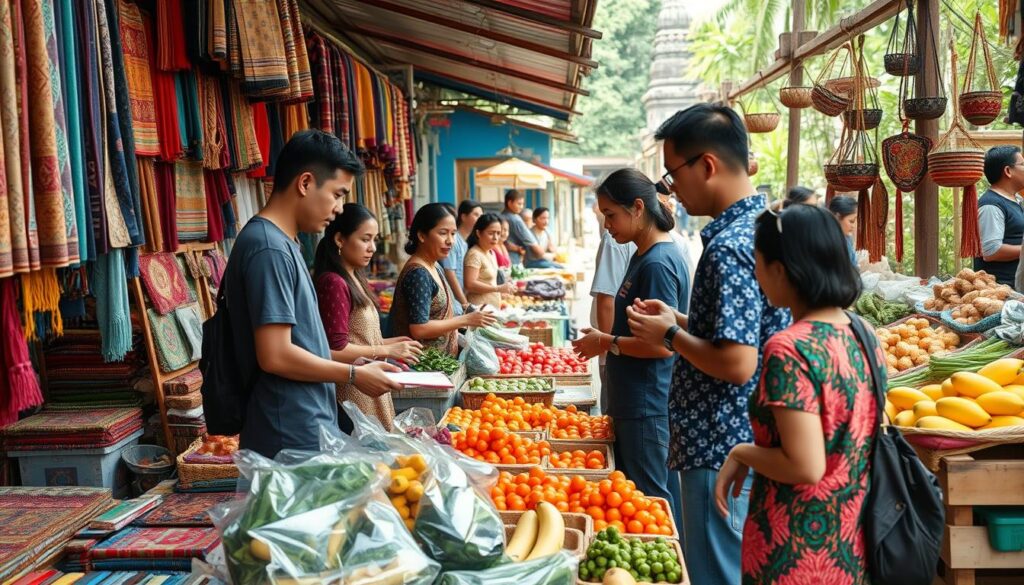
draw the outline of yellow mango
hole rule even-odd
[[[944,397],[943,389],[941,384],[931,384],[920,388],[920,391],[928,396],[934,401],[940,398]]]
[[[916,419],[919,419],[925,416],[935,416],[938,414],[935,402],[929,401],[920,401],[914,405],[913,410]]]
[[[948,378],[942,382],[941,387],[944,396],[957,396],[957,392],[953,387],[951,379]]]
[[[995,382],[989,378],[981,375],[969,372],[957,372],[951,378],[953,387],[959,395],[974,398],[988,392],[997,391],[1002,389],[1002,385]]]
[[[1021,374],[1023,368],[1024,370],[1024,360],[1009,358],[1002,358],[994,361],[985,366],[978,371],[978,375],[985,377],[995,382],[1001,386],[1003,386],[1013,383]]]
[[[970,427],[980,427],[991,423],[991,415],[987,412],[976,402],[963,397],[945,397],[936,402],[938,415]]]
[[[941,416],[929,416],[919,419],[915,424],[916,428],[945,430],[971,431],[971,428],[962,424]]]
[[[1001,390],[1002,391],[990,392],[979,396],[976,400],[978,404],[987,412],[992,415],[1018,415],[1024,411],[1024,399],[1015,393],[1009,391]]]
[[[896,426],[907,427],[914,426],[917,419],[913,410],[904,410],[895,417],[894,423]]]
[[[915,389],[907,387],[899,387],[889,390],[885,397],[901,410],[908,410],[912,408],[915,403],[923,400],[930,401],[931,399],[925,394]]]
[[[1012,426],[1019,426],[1024,425],[1024,418],[1018,416],[998,415],[992,417],[992,422],[985,426],[980,428],[980,430]]]

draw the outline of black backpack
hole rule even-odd
[[[909,445],[895,426],[887,426],[878,431],[872,456],[870,474],[870,485],[862,513],[866,542],[866,560],[873,585],[931,585],[937,572],[940,548],[944,533],[945,519],[941,488],[935,477],[921,462],[913,448]],[[877,339],[859,317],[849,313],[855,335],[860,343],[872,374],[874,390],[878,401],[879,421],[883,420],[886,385],[885,368],[877,361]]]
[[[205,420],[208,433],[216,435],[235,435],[241,432],[248,402],[255,379],[254,375],[246,375],[239,366],[229,312],[225,295],[226,284],[223,278],[216,300],[217,309],[214,315],[203,323],[202,355],[199,364],[203,379],[201,390]]]

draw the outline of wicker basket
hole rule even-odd
[[[934,182],[943,187],[965,187],[976,184],[981,178],[984,172],[984,162],[985,154],[984,150],[967,149],[936,152],[928,153],[928,172]]]
[[[202,464],[185,462],[185,458],[199,449],[203,443],[203,439],[199,438],[184,452],[177,457],[177,465],[179,480],[182,484],[191,484],[196,482],[220,480],[235,479],[239,477],[238,467],[233,464]]]
[[[772,112],[768,113],[750,113],[744,114],[744,121],[749,133],[767,133],[776,130],[782,117],[779,113]]]
[[[519,330],[519,334],[528,338],[531,343],[541,343],[546,346],[551,347],[554,343],[554,328],[550,327],[535,328],[521,327]]]
[[[878,108],[871,108],[860,110],[848,110],[842,113],[846,124],[853,129],[858,130],[871,130],[878,127],[882,118],[883,110]]]
[[[562,549],[567,552],[578,558],[582,558],[586,553],[588,542],[581,531],[574,528],[566,527],[564,530],[565,534]],[[505,535],[506,543],[511,539],[516,527],[514,524],[505,524]]]
[[[558,453],[569,452],[577,450],[590,451],[594,450],[599,451],[605,456],[606,467],[601,469],[573,468],[555,468],[550,465],[550,455],[544,458],[542,465],[549,475],[579,475],[589,480],[598,481],[607,478],[609,473],[615,470],[615,463],[613,449],[609,443],[578,441],[573,446],[563,443],[551,446],[552,453]]]
[[[812,105],[814,109],[827,116],[834,117],[839,115],[850,106],[851,100],[844,95],[835,93],[822,85],[815,85],[812,91]]]
[[[958,100],[962,116],[969,122],[977,126],[983,126],[991,123],[997,118],[1002,109],[1002,103],[1003,97],[989,49],[984,26],[980,12],[975,17],[974,30],[962,93]],[[979,45],[981,47],[984,60],[984,67],[988,84],[988,90],[979,90],[974,88],[974,83]]]
[[[963,117],[969,122],[977,126],[985,126],[995,121],[1002,109],[1003,94],[999,91],[973,91],[959,95],[959,104]]]
[[[799,87],[784,87],[779,90],[779,101],[788,108],[797,109],[807,108],[812,106],[812,87],[804,86]]]
[[[592,518],[587,514],[562,512],[561,514],[567,528],[579,531],[583,536],[587,544],[594,534]],[[502,521],[506,525],[516,525],[524,511],[499,511],[499,515]]]
[[[681,571],[680,581],[676,583],[672,584],[664,582],[655,582],[650,585],[691,585],[691,583],[686,567],[681,546],[678,540],[673,540],[665,537],[667,542],[675,551]],[[644,542],[654,541],[658,537],[650,536],[639,536],[626,534],[628,535],[622,535],[626,538],[631,538],[635,537]],[[602,585],[598,582],[586,581],[577,578],[577,585]],[[584,556],[589,549],[589,543],[584,553]]]
[[[542,379],[546,379],[551,390],[534,392],[507,392],[493,393],[497,396],[508,399],[520,397],[527,403],[532,404],[537,403],[541,403],[549,407],[553,404],[555,393],[555,379],[546,376]],[[469,389],[470,380],[466,380],[463,384],[460,390],[463,408],[476,410],[480,408],[486,398],[491,392],[487,391],[474,391]],[[519,378],[524,378],[524,376],[519,376]]]
[[[913,76],[917,74],[921,67],[921,60],[919,55],[912,53],[889,53],[884,55],[883,59],[885,71],[891,75],[899,77],[906,76]]]
[[[879,165],[876,163],[841,163],[834,165],[835,178],[838,184],[843,186],[849,190],[854,191],[870,188],[875,182],[879,174]]]
[[[903,109],[907,118],[914,120],[928,120],[940,118],[945,113],[948,102],[948,98],[943,96],[935,96],[931,97],[905,98],[903,105]]]

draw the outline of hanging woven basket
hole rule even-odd
[[[883,115],[883,110],[879,108],[869,108],[867,109],[851,109],[843,112],[844,121],[847,125],[856,130],[873,130],[879,126]]]
[[[948,102],[948,98],[944,96],[937,96],[933,97],[907,98],[903,101],[903,110],[908,118],[914,120],[928,120],[940,118],[944,115]]]
[[[801,109],[811,107],[812,103],[812,95],[813,87],[798,86],[796,87],[784,87],[779,90],[779,100],[785,107],[793,109]]]
[[[816,80],[811,95],[813,108],[827,116],[834,117],[839,115],[849,107],[852,101],[849,94],[840,92],[829,86],[828,80],[834,72],[838,58],[842,51],[846,53],[843,63],[839,67],[842,71],[847,61],[852,59],[852,50],[850,44],[846,43],[832,53]]]
[[[920,72],[921,66],[921,60],[918,55],[911,53],[893,53],[884,55],[883,60],[886,72],[894,76],[913,76]]]
[[[913,45],[904,44],[903,53],[915,52],[919,62],[918,73],[923,72],[926,67],[932,69],[938,82],[938,88],[936,95],[917,95],[918,85],[914,76],[900,76],[899,96],[902,110],[907,118],[914,120],[931,120],[940,118],[944,115],[949,101],[945,94],[945,90],[938,52],[935,43],[935,35],[931,28],[931,18],[925,18],[929,31],[927,38],[931,39],[933,49],[930,53],[930,59],[924,59],[917,47],[916,31]],[[927,17],[927,12],[931,9],[927,2],[919,6],[923,17]],[[908,7],[908,11],[912,11],[912,7]]]
[[[894,20],[893,26],[887,46],[886,53],[883,58],[884,67],[887,73],[893,76],[904,77],[913,76],[920,72],[922,61],[917,52],[917,33],[912,0],[906,0],[907,13],[906,18],[906,23],[900,36],[901,15],[899,11]]]
[[[869,188],[874,185],[879,176],[879,167],[878,163],[841,163],[836,165],[834,170],[837,183],[844,186],[850,191],[856,191]]]
[[[744,114],[744,121],[749,133],[767,133],[776,130],[780,123],[782,116],[778,113],[752,113],[750,114]]]
[[[953,91],[954,95],[953,117],[949,128],[928,154],[928,172],[934,182],[943,187],[973,187],[983,175],[985,151],[981,145],[975,141],[963,127],[959,110],[958,89],[955,81],[957,57],[952,41],[950,45],[951,57],[951,67],[954,77]]]
[[[984,126],[993,122],[998,116],[1002,109],[1003,96],[999,88],[994,66],[992,61],[980,12],[976,12],[974,31],[963,87],[963,91],[958,100],[961,113],[968,122],[977,126]],[[977,48],[980,44],[982,49],[987,80],[989,84],[989,90],[972,90],[976,70]]]

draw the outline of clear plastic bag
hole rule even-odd
[[[444,573],[439,580],[439,585],[575,585],[578,566],[578,560],[568,552],[562,551],[554,555],[524,562],[502,564],[482,571],[453,571]]]
[[[467,335],[467,345],[460,357],[465,366],[467,376],[488,375],[497,373],[500,369],[500,363],[494,347],[490,341],[480,335],[478,331],[470,331]]]
[[[378,422],[367,417],[347,401],[343,407],[353,421],[355,439],[362,448],[386,452],[386,457],[391,463],[392,482],[385,489],[401,515],[405,517],[405,505],[412,514],[412,522],[407,524],[427,555],[439,562],[445,570],[471,570],[487,568],[501,561],[504,553],[504,526],[489,497],[489,492],[498,479],[495,468],[464,456],[427,438],[420,439],[385,431]],[[414,480],[420,483],[422,491],[413,500],[408,493]],[[411,469],[417,473],[413,479]]]
[[[387,480],[387,469],[380,457],[361,452],[341,454],[282,452],[274,462],[250,451],[240,451],[235,460],[248,488],[246,499],[214,507],[210,514],[221,533],[228,570],[234,584],[296,585],[330,583],[342,585],[372,585],[384,574],[396,585],[430,585],[441,568],[422,553],[394,509],[380,494]]]

